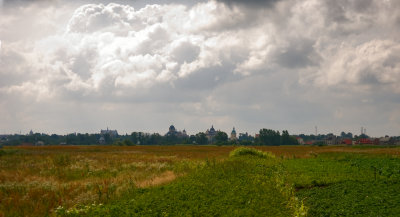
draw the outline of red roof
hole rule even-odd
[[[373,143],[370,139],[366,138],[362,138],[358,140],[358,144],[372,144]]]
[[[352,140],[350,139],[343,139],[342,142],[342,144],[351,145],[352,144]]]

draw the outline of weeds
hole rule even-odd
[[[234,149],[234,150],[230,152],[229,156],[232,157],[244,156],[248,155],[255,156],[263,158],[276,158],[274,157],[276,156],[269,152],[264,152],[253,148],[243,147],[239,147],[241,148]]]

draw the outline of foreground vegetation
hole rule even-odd
[[[5,148],[0,151],[0,216],[130,216],[258,216],[299,216],[307,214],[309,216],[395,216],[399,213],[400,171],[399,148],[343,147],[294,147],[290,146],[274,147],[256,147],[264,152],[242,149],[231,152],[235,147],[195,146],[169,146],[165,147],[149,146],[120,147],[90,146],[55,146],[53,147],[21,147]]]
[[[296,195],[309,209],[308,216],[398,216],[400,212],[400,160],[398,156],[382,155],[349,154],[337,153],[326,153],[311,159],[298,159],[285,161],[283,164],[291,174],[288,181],[294,184],[297,190]]]
[[[199,148],[195,147],[170,147],[162,148],[154,146],[148,147],[142,146],[138,147],[76,146],[55,146],[51,147],[25,147],[5,148],[0,151],[0,216],[49,216],[56,207],[61,206],[71,208],[78,204],[105,203],[118,197],[125,192],[138,188],[144,188],[169,182],[180,176],[190,172],[194,167],[206,158],[218,158],[227,152],[216,147]]]
[[[243,148],[243,149],[233,151],[230,158],[223,162],[208,161],[203,165],[199,167],[192,173],[168,185],[144,190],[139,189],[128,194],[120,199],[103,206],[88,206],[70,210],[58,209],[57,213],[62,216],[260,216],[293,216],[302,211],[301,205],[294,198],[293,191],[281,181],[279,161],[272,154],[268,154],[252,149]]]

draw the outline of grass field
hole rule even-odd
[[[304,214],[311,216],[396,216],[400,202],[400,147],[341,147],[335,146],[315,147],[305,146],[255,147],[258,149],[269,152],[276,156],[263,158],[252,156],[229,157],[229,153],[236,147],[196,146],[145,146],[123,147],[101,146],[53,146],[49,147],[5,147],[0,152],[0,216],[116,216],[120,215],[135,216],[267,216],[300,216]]]

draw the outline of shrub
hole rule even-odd
[[[275,155],[269,152],[263,152],[259,150],[252,148],[244,147],[240,147],[230,152],[229,156],[232,157],[241,156],[250,155],[259,157],[264,158],[275,158]]]

